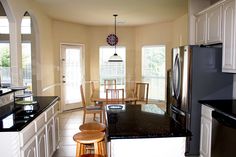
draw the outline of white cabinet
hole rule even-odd
[[[38,157],[45,157],[47,156],[46,147],[46,134],[45,127],[44,127],[37,133],[36,137],[36,139],[37,153]]]
[[[54,143],[55,147],[55,150],[58,145],[60,140],[59,136],[60,138],[59,133],[59,129],[60,131],[59,126],[59,117],[57,113],[54,118],[55,132],[55,145]]]
[[[196,36],[195,34],[196,40],[196,44],[203,44],[205,43],[206,33],[206,13],[204,12],[202,13],[198,15],[197,14],[196,21]]]
[[[48,157],[51,157],[53,155],[54,149],[53,140],[54,142],[54,125],[53,121],[54,122],[52,118],[47,124],[46,127],[46,131],[47,147],[47,153]]]
[[[236,72],[236,68],[235,64],[236,60],[235,55],[235,47],[236,49],[235,42],[235,0],[228,0],[230,1],[225,1],[225,3],[223,5],[223,47],[222,66],[222,71],[225,72]]]
[[[222,12],[222,5],[218,5],[209,9],[206,14],[207,14],[207,29],[206,33],[207,33],[206,43],[209,44],[219,43],[222,42],[222,32],[221,28],[222,24],[222,16],[221,18]]]
[[[31,139],[21,150],[21,157],[37,157],[36,148],[36,141],[35,137]]]
[[[214,44],[222,42],[222,2],[220,2],[197,14],[196,17],[196,25],[195,36],[196,44]]]
[[[213,109],[204,105],[202,105],[201,120],[201,128],[200,145],[200,157],[211,157],[211,142],[212,126],[212,119],[211,114],[213,110]]]

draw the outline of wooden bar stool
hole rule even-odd
[[[81,125],[80,125],[79,129],[82,131],[95,131],[104,132],[106,128],[105,124],[96,122],[88,122],[90,123],[85,123]]]
[[[94,154],[99,155],[105,156],[105,150],[104,146],[105,146],[104,140],[105,134],[104,132],[92,131],[83,131],[78,133],[73,136],[74,141],[77,142],[76,151],[76,157],[81,157],[81,155],[87,154],[86,151],[86,145],[91,145],[92,143],[94,147]]]

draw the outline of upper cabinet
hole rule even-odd
[[[196,15],[196,35],[195,33],[196,40],[196,44],[210,44],[221,43],[222,41],[222,28],[221,30],[222,24],[222,4],[217,3],[216,5],[212,6],[206,10],[203,11]]]
[[[235,0],[229,0],[231,1],[226,1],[223,5],[223,44],[222,69],[223,72],[236,72],[235,61],[236,63],[235,52],[235,12]]]
[[[207,35],[206,42],[209,43],[218,43],[222,42],[222,33],[221,29],[222,23],[221,25],[222,17],[222,6],[220,5],[218,5],[214,7],[209,9],[207,13],[207,32],[206,30]]]
[[[195,37],[196,44],[200,44],[207,45],[213,44],[222,43],[222,72],[236,73],[236,46],[235,39],[236,37],[235,32],[236,17],[235,4],[235,0],[223,0],[196,14],[196,24]]]
[[[205,43],[206,33],[206,22],[207,24],[206,19],[206,13],[204,13],[206,12],[202,13],[198,15],[197,14],[196,23],[196,36],[195,34],[196,40],[196,44],[203,44]]]

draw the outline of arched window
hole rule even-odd
[[[11,83],[11,79],[10,60],[10,44],[9,27],[9,23],[8,18],[4,9],[1,2],[0,3],[0,86],[5,87],[9,87]]]
[[[32,53],[34,42],[34,38],[32,32],[33,34],[32,27],[32,21],[29,13],[27,12],[26,12],[23,17],[21,23],[21,30],[22,48],[22,77],[23,85],[28,87],[28,91],[31,92],[32,92],[33,87],[32,66],[32,57],[33,59]]]

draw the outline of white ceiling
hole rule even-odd
[[[132,26],[142,25],[161,22],[173,20],[187,13],[187,0],[33,0],[41,5],[45,12],[51,17],[59,20],[77,23],[88,25],[114,25],[114,19],[113,14],[118,14],[117,20],[117,24],[121,25]]]

